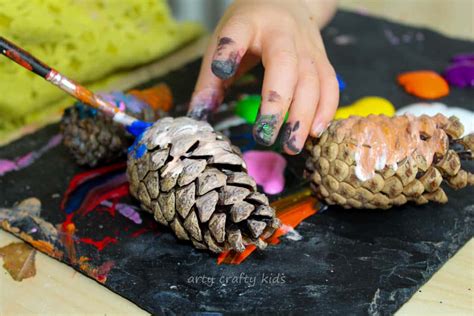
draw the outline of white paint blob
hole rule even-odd
[[[444,116],[449,117],[453,115],[459,118],[461,122],[464,126],[464,135],[466,135],[474,132],[474,112],[463,108],[455,107],[448,106],[442,103],[437,102],[431,103],[422,102],[420,103],[415,103],[404,107],[397,110],[396,115],[402,115],[408,113],[413,115],[418,116],[425,114],[431,116],[433,116],[439,113],[443,114]]]

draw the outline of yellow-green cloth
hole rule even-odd
[[[91,87],[101,86],[98,82],[118,70],[125,69],[149,62],[169,52],[202,33],[202,27],[193,23],[178,23],[172,17],[165,0],[4,0],[0,0],[0,34],[23,47],[52,67],[72,78]],[[64,107],[65,93],[3,57],[0,60],[0,137],[10,131]]]

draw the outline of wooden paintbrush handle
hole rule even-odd
[[[2,37],[0,37],[0,49],[1,53],[7,57],[21,66],[37,74],[45,79],[52,69],[34,57],[30,54],[14,44]]]
[[[90,106],[99,110],[108,116],[112,117],[114,121],[125,126],[131,126],[137,119],[121,112],[117,107],[107,102],[103,99],[86,88],[69,79],[45,64],[21,48],[2,37],[0,37],[0,52],[7,57],[16,63],[40,76],[74,97],[80,101]]]

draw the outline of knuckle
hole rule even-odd
[[[274,56],[273,56],[275,60],[276,61],[280,64],[286,66],[296,66],[297,62],[297,56],[295,51],[288,49],[282,49],[276,52],[275,52]]]
[[[250,27],[250,24],[248,20],[245,16],[239,15],[235,15],[231,17],[227,21],[223,27],[220,34],[232,32],[236,30],[239,32],[245,31],[249,31]]]
[[[304,82],[314,83],[318,81],[319,80],[317,71],[316,70],[308,69],[303,69],[300,74],[300,80]]]

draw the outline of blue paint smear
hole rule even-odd
[[[69,196],[65,204],[64,210],[66,214],[70,214],[74,212],[80,208],[84,200],[89,192],[95,188],[106,183],[110,180],[119,175],[125,172],[122,168],[109,173],[95,177],[91,179],[86,181],[78,186]]]
[[[136,137],[132,145],[128,148],[128,152],[129,154],[134,151],[136,150],[139,145],[139,143],[143,137],[144,133],[142,133]]]
[[[145,144],[141,144],[135,152],[135,159],[139,159],[140,158],[146,153],[147,149]]]
[[[80,119],[90,118],[94,118],[97,114],[97,110],[93,108],[91,108],[87,105],[81,102],[76,102],[75,104],[74,102],[74,107],[77,109],[78,113]]]
[[[138,137],[145,132],[146,129],[153,125],[154,124],[150,122],[146,122],[137,120],[138,121],[133,122],[132,125],[126,127],[127,131],[133,135],[133,136]]]
[[[342,78],[339,74],[336,74],[339,86],[339,90],[341,91],[345,90],[346,86],[346,85]]]

